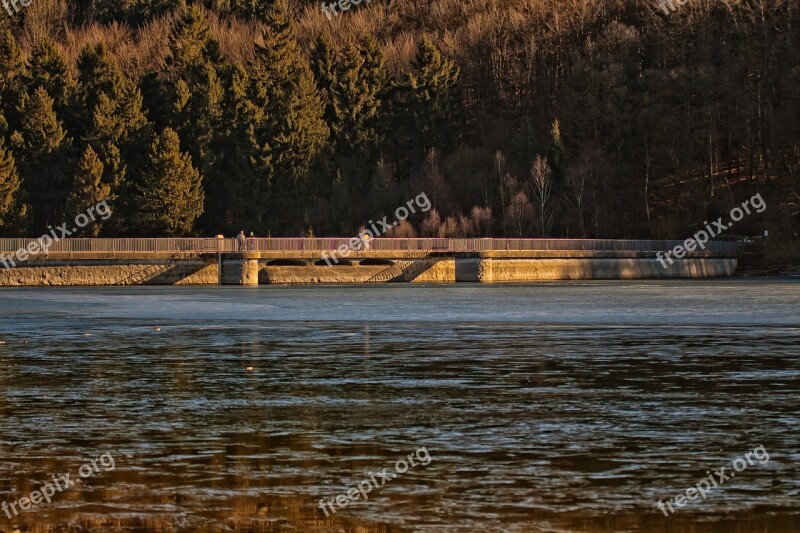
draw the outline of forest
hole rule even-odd
[[[83,236],[174,236],[234,234],[240,230],[266,236],[349,236],[423,192],[434,206],[391,231],[396,236],[480,237],[685,238],[755,193],[763,195],[769,208],[742,221],[731,232],[737,235],[768,235],[796,252],[800,229],[800,4],[795,0],[692,0],[667,13],[656,0],[371,0],[328,17],[318,2],[275,0],[32,0],[27,7],[0,11],[0,236],[37,235],[106,198],[114,213],[109,220],[85,227]]]

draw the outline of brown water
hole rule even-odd
[[[730,281],[578,283],[507,286],[452,285],[448,286],[56,289],[0,290],[0,502],[17,502],[58,474],[78,475],[80,465],[110,452],[115,469],[98,468],[89,478],[10,520],[0,510],[0,530],[57,531],[575,531],[800,531],[800,281]],[[720,487],[665,518],[655,503],[672,497],[761,444],[771,460],[754,464]],[[424,446],[431,457],[326,519],[318,503],[337,496]]]

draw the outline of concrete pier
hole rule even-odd
[[[337,262],[329,259],[333,244],[327,240],[293,240],[291,246],[279,239],[247,244],[247,251],[230,250],[237,245],[210,239],[203,242],[177,243],[181,251],[119,249],[99,251],[84,250],[86,244],[72,243],[69,250],[53,250],[17,263],[10,269],[0,266],[0,286],[102,286],[125,285],[235,285],[337,283],[377,283],[400,282],[423,283],[475,282],[486,283],[552,281],[559,280],[693,278],[731,276],[737,267],[736,248],[728,244],[688,253],[682,259],[663,260],[663,252],[675,246],[674,241],[596,241],[498,240],[508,248],[527,247],[531,249],[485,249],[487,244],[497,245],[497,239],[469,240],[470,250],[459,240],[440,239],[401,243],[381,249],[351,250]],[[154,248],[165,247],[159,242],[147,244]],[[429,249],[419,249],[423,243]]]
[[[220,278],[223,285],[238,285],[255,286],[259,285],[259,275],[260,267],[258,254],[245,252],[234,254],[227,254],[223,257],[222,264],[223,268]]]

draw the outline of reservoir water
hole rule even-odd
[[[90,475],[27,511],[0,515],[0,531],[288,531],[351,532],[428,531],[800,531],[800,279],[543,283],[532,285],[431,285],[93,288],[0,289],[0,502],[17,503],[62,473],[77,478],[81,467],[107,453],[114,459],[113,470],[95,466]],[[762,445],[770,460],[753,462],[733,477],[665,517],[656,502],[674,499],[705,477]],[[366,494],[337,507],[336,498],[386,469],[392,479],[378,478]],[[430,460],[411,455],[424,448]]]

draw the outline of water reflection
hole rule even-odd
[[[9,521],[0,514],[0,528],[18,524],[35,531],[49,531],[47,524],[73,524],[86,530],[121,528],[132,531],[219,530],[221,524],[235,531],[399,531],[666,530],[798,531],[800,364],[800,328],[796,323],[750,326],[718,324],[561,324],[445,320],[363,322],[342,311],[335,321],[244,319],[240,307],[222,301],[216,319],[183,317],[143,319],[146,308],[158,309],[175,294],[167,290],[142,292],[126,313],[102,307],[79,309],[80,321],[57,307],[47,309],[38,293],[27,304],[14,292],[15,311],[0,324],[0,500],[13,501],[34,491],[54,473],[75,472],[88,458],[111,451],[117,467],[57,496],[52,504]],[[759,444],[770,450],[771,462],[752,467],[701,502],[692,503],[665,520],[654,504],[694,485],[707,469],[716,469]],[[318,505],[422,446],[426,446],[434,460],[425,468],[415,468],[327,519]],[[505,296],[486,293],[480,305],[487,316],[505,304]],[[244,307],[253,310],[264,293],[238,293]],[[725,315],[714,303],[695,312]],[[313,307],[313,292],[299,291],[297,296]],[[786,298],[786,287],[779,288],[774,298]],[[350,300],[357,303],[365,294],[355,291]],[[114,298],[102,292],[92,298]]]

